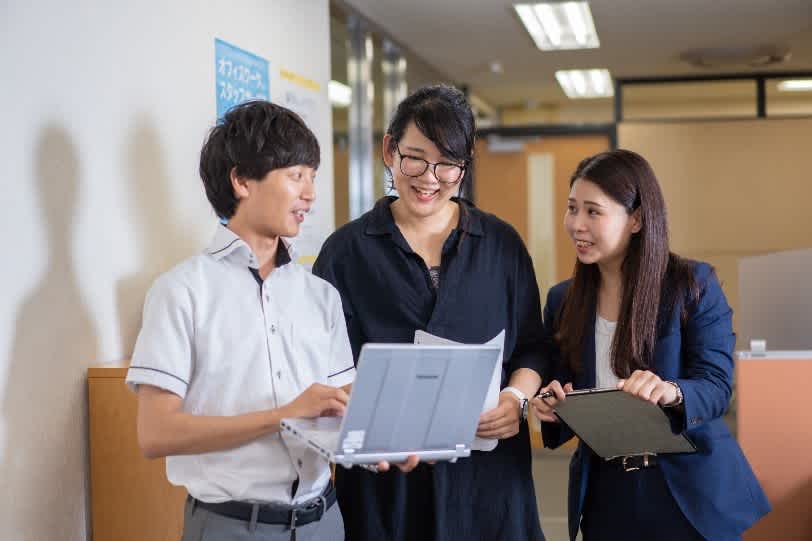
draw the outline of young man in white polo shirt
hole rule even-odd
[[[329,464],[299,442],[282,437],[279,421],[285,417],[312,417],[343,412],[355,371],[339,294],[332,286],[291,261],[291,248],[281,237],[295,237],[315,197],[314,178],[319,162],[318,140],[295,113],[267,102],[251,102],[231,109],[210,133],[201,153],[200,172],[208,199],[219,217],[228,223],[219,227],[209,247],[158,278],[147,295],[142,326],[126,381],[138,391],[138,440],[146,457],[167,457],[167,476],[173,484],[185,486],[189,494],[185,510],[184,541],[253,539],[270,540],[343,540],[343,525],[330,480]]]

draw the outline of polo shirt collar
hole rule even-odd
[[[365,231],[368,235],[383,235],[392,234],[396,227],[390,207],[391,203],[398,199],[396,196],[387,196],[377,201],[374,207],[370,212]],[[482,226],[480,213],[472,203],[466,199],[457,197],[450,198],[460,205],[466,207],[469,212],[460,215],[460,222],[457,229],[473,236],[484,236],[484,231]]]
[[[226,258],[238,264],[256,269],[260,266],[258,260],[249,245],[225,225],[221,223],[217,227],[215,234],[206,251],[211,256],[218,260]],[[291,262],[294,256],[294,248],[291,242],[286,239],[280,238],[276,256],[276,268]]]
[[[366,233],[372,235],[384,235],[393,233],[395,229],[395,222],[390,207],[391,203],[399,199],[394,196],[387,196],[378,200],[370,212],[365,230]]]

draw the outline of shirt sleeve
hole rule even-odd
[[[330,363],[328,377],[330,385],[338,387],[352,383],[355,378],[355,368],[353,354],[349,341],[345,319],[340,296],[333,286],[329,286],[330,290],[330,302],[329,302],[331,322],[330,351]]]
[[[541,375],[542,371],[542,355],[543,329],[541,317],[540,297],[532,261],[523,243],[518,239],[519,247],[516,264],[515,283],[512,291],[514,311],[513,320],[517,330],[516,339],[516,345],[509,362],[509,373],[521,368],[529,368]]]
[[[564,385],[573,379],[563,365],[565,361],[562,357],[554,341],[555,325],[555,313],[553,297],[553,289],[548,292],[543,314],[542,364],[542,386],[547,386],[553,379]],[[541,421],[542,440],[545,447],[553,449],[558,447],[573,438],[574,434],[566,424],[559,422],[549,422]]]
[[[734,364],[733,355],[735,336],[732,326],[732,311],[715,274],[707,264],[699,264],[696,275],[702,292],[698,302],[689,307],[689,316],[683,331],[683,358],[686,364],[683,377],[676,380],[683,394],[684,408],[683,430],[690,430],[698,428],[708,421],[722,416],[727,410],[732,392]]]
[[[146,297],[143,313],[142,327],[137,338],[132,360],[125,381],[131,389],[137,391],[138,385],[145,384],[167,390],[183,398],[186,394],[192,371],[192,350],[193,328],[192,304],[188,288],[164,276],[154,282]]]

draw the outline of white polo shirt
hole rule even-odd
[[[221,224],[207,251],[185,261],[157,279],[146,297],[142,325],[126,380],[133,389],[143,383],[166,389],[183,398],[183,411],[196,415],[229,416],[280,407],[292,401],[314,382],[340,387],[354,381],[355,371],[339,294],[333,286],[291,261],[281,243],[277,267],[261,285],[249,268],[257,269],[257,259],[248,245],[226,227]],[[227,451],[166,457],[167,478],[174,484],[184,486],[193,497],[206,502],[238,501],[299,503],[319,495],[330,479],[329,464],[299,441],[275,433]],[[293,483],[298,477],[298,489],[292,494]]]

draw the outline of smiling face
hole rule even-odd
[[[416,217],[428,217],[447,210],[451,197],[457,193],[460,183],[441,182],[434,173],[447,180],[453,178],[455,169],[464,164],[444,156],[434,143],[417,128],[414,122],[410,122],[400,140],[395,145],[390,134],[385,135],[383,143],[384,162],[391,172],[394,186],[400,196],[399,200],[405,211]],[[417,173],[425,165],[419,160],[424,160],[430,164],[419,176],[409,176]]]
[[[297,165],[273,170],[260,180],[232,178],[232,184],[239,203],[232,219],[243,224],[252,231],[266,238],[282,237],[293,237],[297,235],[306,215],[310,210],[315,197],[315,169],[305,165]]]
[[[595,263],[612,267],[619,266],[625,258],[632,235],[640,231],[641,225],[638,211],[629,214],[625,207],[610,197],[594,183],[580,177],[572,185],[568,200],[568,206],[564,221],[565,228],[575,244],[578,260],[585,264]]]

